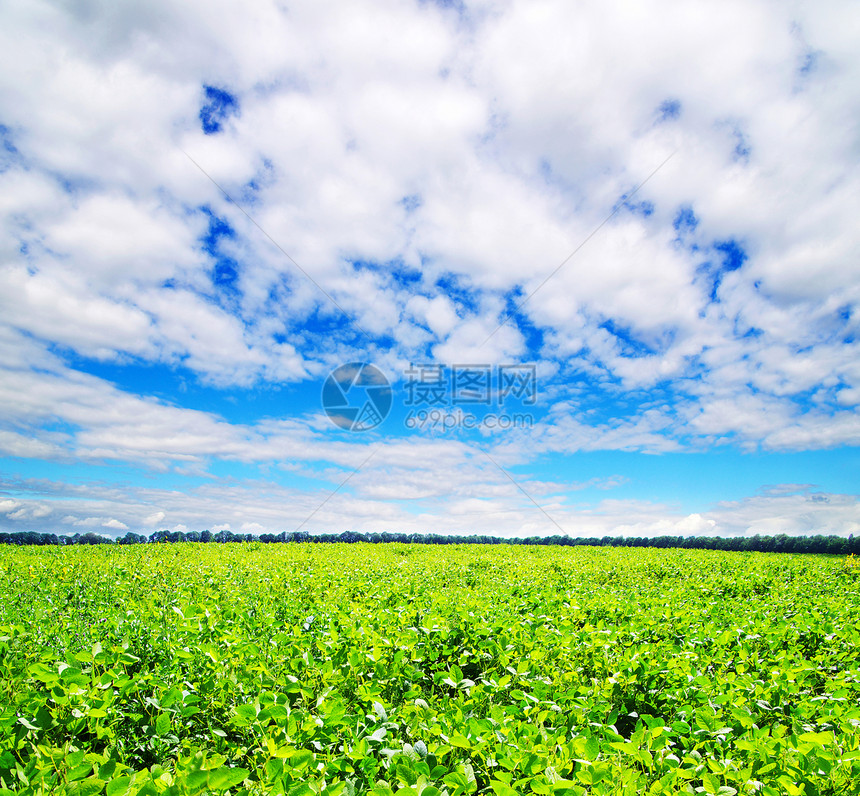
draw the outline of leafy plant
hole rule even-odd
[[[0,547],[0,793],[125,796],[227,794],[460,796],[464,794],[708,794],[815,795],[860,793],[860,640],[857,565],[845,558],[658,549],[388,545],[180,545]]]

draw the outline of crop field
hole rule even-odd
[[[395,794],[428,796],[470,794],[786,794],[860,794],[860,568],[846,558],[666,550],[492,546],[179,544],[122,547],[0,548],[0,794]]]

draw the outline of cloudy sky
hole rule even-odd
[[[860,532],[860,57],[860,17],[853,2],[532,0],[291,2],[33,0],[0,5],[0,529],[112,534],[170,529],[454,532],[535,535]],[[383,422],[361,408],[382,408],[379,373],[391,383],[390,410]],[[328,375],[347,362],[374,365],[327,382]]]

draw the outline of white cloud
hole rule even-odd
[[[392,475],[390,468],[368,468],[359,481],[334,495],[321,507],[330,490],[311,493],[263,481],[201,486],[181,491],[139,487],[123,490],[95,486],[85,488],[58,482],[24,485],[35,494],[49,485],[51,493],[15,501],[14,512],[7,510],[3,500],[4,529],[20,530],[19,517],[39,517],[33,508],[48,505],[56,515],[66,513],[62,521],[66,526],[124,531],[152,532],[143,522],[154,504],[171,519],[171,530],[229,530],[236,525],[242,534],[297,530],[336,532],[349,529],[363,532],[484,533],[502,536],[524,536],[565,533],[575,537],[683,535],[730,535],[819,533],[845,535],[860,532],[857,514],[860,504],[856,495],[826,493],[799,486],[773,487],[737,501],[717,503],[698,512],[685,512],[668,503],[607,497],[593,504],[569,502],[555,490],[560,485],[528,480],[527,487],[550,520],[496,469],[465,465],[459,468],[458,477],[444,482],[444,468],[433,469],[425,475],[441,478],[434,489],[394,495],[377,492],[376,485]]]
[[[318,417],[297,411],[279,423],[243,415],[241,423],[216,413],[131,393],[87,373],[92,361],[183,369],[207,387],[252,390],[262,382],[294,384],[320,378],[340,362],[370,358],[395,375],[412,362],[497,362],[519,358],[540,359],[549,414],[531,433],[491,438],[498,456],[520,464],[548,452],[614,450],[658,452],[726,444],[777,451],[860,445],[860,397],[857,126],[860,75],[854,7],[840,0],[813,5],[731,1],[713,7],[667,0],[626,3],[506,0],[465,4],[462,9],[380,0],[259,4],[254,13],[228,0],[174,4],[158,1],[144,5],[26,3],[3,9],[0,42],[8,64],[0,78],[0,316],[0,452],[9,457],[80,462],[125,462],[204,475],[212,460],[333,468],[356,466],[367,455],[364,443],[334,441]],[[470,461],[464,444],[388,439],[379,460],[391,478],[372,484],[356,478],[356,517],[400,517],[384,500],[452,496],[452,511],[461,519],[487,508],[495,521],[522,521],[479,467],[459,484],[421,462],[429,456],[455,471]],[[217,135],[203,136],[198,115],[207,84],[230,91],[238,106]],[[60,512],[83,523],[102,518],[135,527],[175,520],[170,510],[150,507],[142,514]],[[653,523],[706,532],[713,515],[656,514]],[[591,414],[587,401],[602,397],[607,407],[629,398],[628,410]],[[274,520],[243,503],[248,518],[231,515],[233,527]],[[727,242],[742,248],[747,260],[734,271],[725,266]],[[340,330],[341,309],[373,339]],[[677,230],[673,224],[683,207],[696,222]],[[208,173],[253,219],[226,200]]]
[[[7,514],[17,510],[20,506],[20,503],[18,501],[9,499],[0,500],[0,511]]]
[[[156,526],[164,520],[167,514],[163,511],[157,511],[147,516],[143,521],[143,525],[150,527]]]
[[[124,523],[114,518],[108,518],[101,516],[92,516],[75,520],[72,516],[67,516],[63,522],[71,521],[71,524],[76,527],[99,527],[108,529],[112,531],[117,531],[128,530],[128,526]]]

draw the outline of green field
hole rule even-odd
[[[665,550],[488,546],[177,544],[136,547],[0,548],[0,793],[137,794],[500,794],[860,794],[860,568],[845,558]]]

